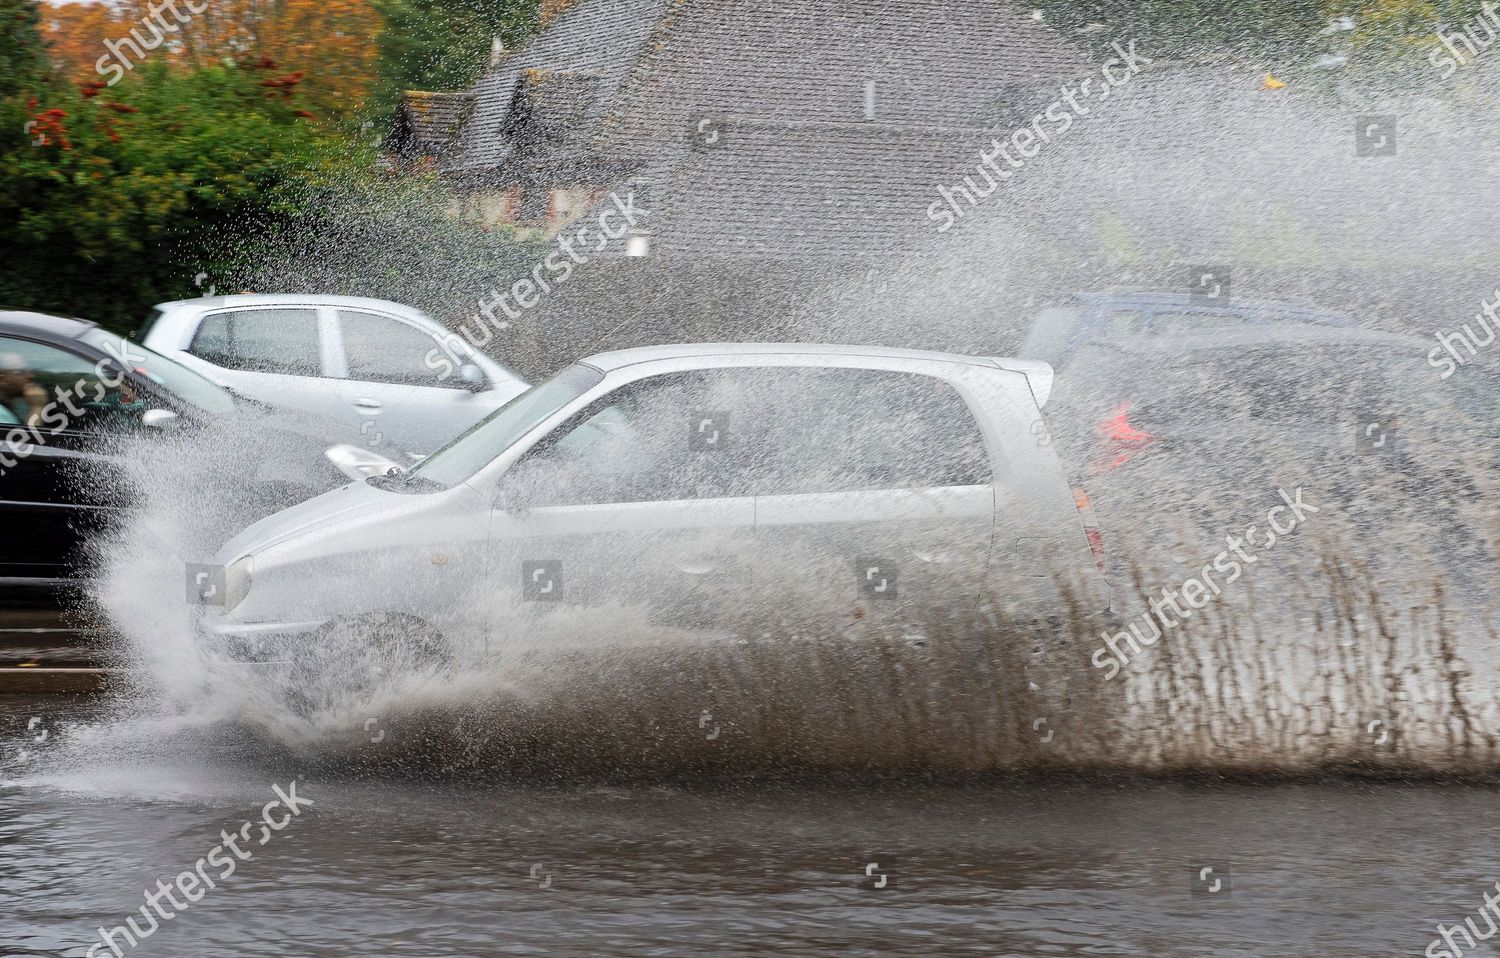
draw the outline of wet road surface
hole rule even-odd
[[[124,955],[260,955],[852,955],[1203,956],[1421,955],[1439,923],[1461,922],[1500,875],[1494,791],[1476,787],[1376,785],[1197,786],[1152,784],[830,785],[517,786],[497,771],[494,782],[417,782],[398,773],[341,775],[268,758],[218,730],[162,726],[154,756],[136,727],[128,745],[110,745],[110,716],[79,700],[0,698],[0,901],[0,955],[84,955],[99,935],[135,916],[140,931],[152,928],[139,911],[159,878],[171,884],[289,787],[306,804],[295,817],[272,807],[278,831],[250,829],[237,868],[189,903],[182,892],[155,900],[170,917],[133,947],[116,934]]]

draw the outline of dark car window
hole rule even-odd
[[[442,376],[446,370],[430,368],[425,359],[438,344],[435,338],[418,328],[389,317],[360,311],[340,310],[338,314],[347,362],[349,379],[370,382],[463,389],[466,385],[455,375]]]
[[[235,407],[233,396],[226,390],[192,369],[139,343],[131,342],[96,326],[80,337],[82,341],[128,362],[136,374],[144,377],[162,390],[207,412],[218,414],[230,413]]]
[[[191,354],[222,368],[254,372],[307,376],[320,376],[321,368],[317,312],[309,308],[269,308],[218,312],[204,317],[189,349]]]
[[[24,426],[43,433],[104,431],[120,420],[132,421],[146,408],[143,396],[115,370],[106,370],[102,377],[94,361],[56,347],[14,338],[0,338],[0,423],[13,428]]]
[[[1150,330],[1152,334],[1167,336],[1178,334],[1202,334],[1223,331],[1236,331],[1257,325],[1256,321],[1238,315],[1183,312],[1165,312],[1153,315],[1150,320]]]

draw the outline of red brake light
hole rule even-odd
[[[1086,491],[1078,487],[1072,489],[1075,504],[1081,519],[1087,542],[1096,564],[1101,574],[1107,574],[1107,563],[1102,530],[1094,524],[1091,501]]]
[[[1137,428],[1130,423],[1128,416],[1132,404],[1127,399],[1114,408],[1110,416],[1098,424],[1096,431],[1100,439],[1100,447],[1090,465],[1090,473],[1097,474],[1116,470],[1157,440],[1151,433]]]
[[[1085,534],[1091,550],[1102,572],[1103,571],[1105,555],[1102,531],[1096,528],[1085,528]]]

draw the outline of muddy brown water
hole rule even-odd
[[[1348,784],[1253,786],[1065,781],[952,786],[908,782],[640,784],[629,787],[519,785],[497,770],[489,781],[419,779],[394,770],[342,774],[327,764],[305,769],[221,725],[118,717],[95,701],[9,697],[0,700],[0,955],[74,957],[133,914],[141,931],[153,927],[139,913],[149,891],[170,917],[134,946],[115,935],[123,955],[409,956],[558,955],[596,956],[827,955],[1208,956],[1421,955],[1442,923],[1469,917],[1500,874],[1494,790],[1482,787]],[[311,802],[295,818],[273,806],[274,832],[249,829],[236,870],[174,907],[156,881],[176,882],[246,822],[259,822],[278,785]]]

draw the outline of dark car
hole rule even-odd
[[[1283,489],[1305,488],[1310,499],[1329,508],[1318,518],[1322,529],[1359,547],[1343,557],[1391,570],[1413,562],[1410,541],[1434,552],[1453,590],[1476,600],[1486,594],[1481,581],[1493,558],[1486,501],[1499,479],[1500,379],[1492,368],[1474,362],[1446,381],[1426,359],[1432,343],[1419,338],[1323,325],[1290,323],[1175,335],[1101,334],[1076,351],[1056,385],[1048,410],[1049,430],[1075,480],[1089,490],[1116,555],[1134,551],[1153,535],[1189,560],[1252,520]]]
[[[1042,310],[1034,320],[1018,356],[1045,361],[1060,373],[1083,347],[1100,336],[1132,336],[1165,337],[1181,335],[1243,332],[1275,325],[1307,325],[1353,329],[1359,326],[1351,316],[1310,305],[1279,301],[1234,299],[1161,291],[1116,289],[1103,292],[1073,294],[1067,300]]]
[[[227,440],[254,435],[260,442],[211,441],[214,456],[224,458],[219,473],[243,478],[230,495],[224,495],[226,536],[257,518],[357,478],[382,473],[409,460],[390,446],[330,445],[346,438],[338,425],[279,415],[244,401],[183,365],[86,321],[27,312],[0,312],[0,569],[0,665],[22,664],[49,647],[48,660],[71,657],[55,650],[58,641],[75,644],[85,630],[71,614],[89,574],[87,543],[132,505],[132,483],[122,472],[133,448],[156,441],[170,457],[175,444],[218,433]]]

